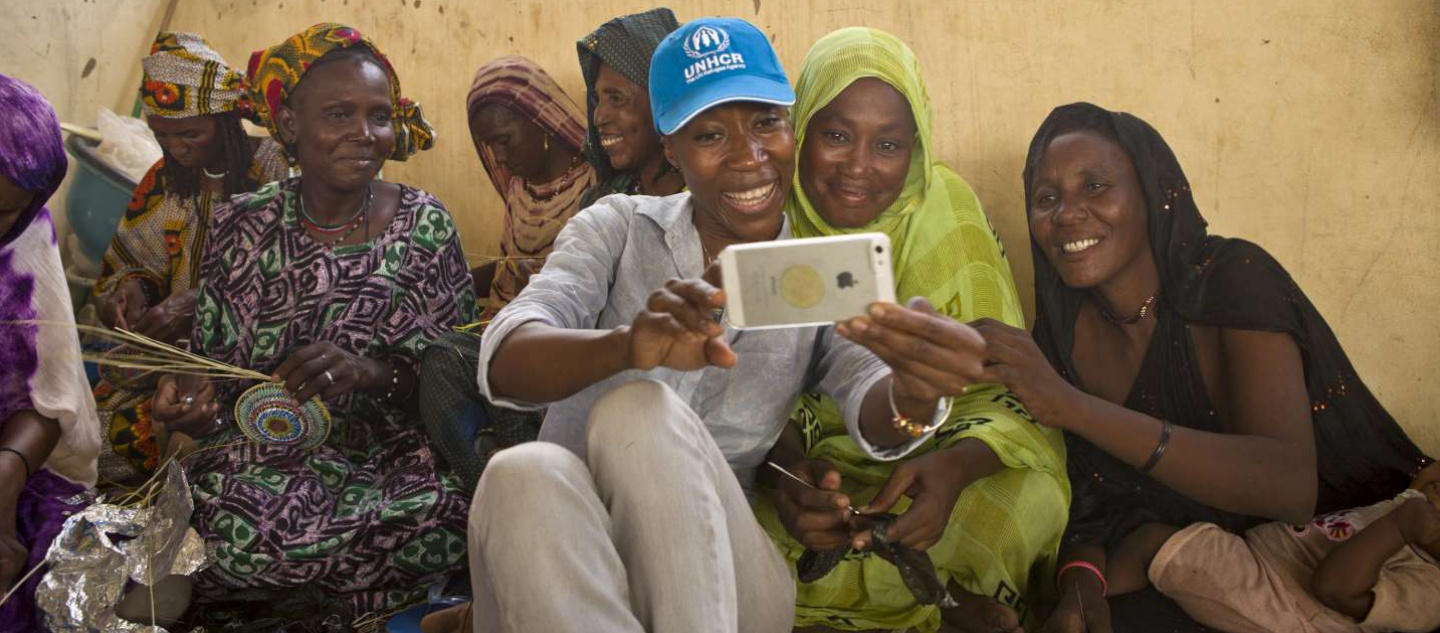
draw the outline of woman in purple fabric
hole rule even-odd
[[[15,321],[73,322],[72,310],[50,214],[43,206],[62,181],[67,168],[57,118],[50,104],[30,85],[0,74],[0,596],[8,591],[42,560],[67,515],[83,507],[82,492],[95,481],[100,434],[93,401],[83,372],[77,335],[72,328],[16,325]],[[41,575],[33,575],[0,606],[0,631],[42,630],[33,595]]]

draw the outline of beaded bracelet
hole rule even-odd
[[[1148,475],[1151,471],[1159,462],[1166,450],[1172,431],[1172,423],[1168,420],[1162,420],[1163,425],[1159,441],[1156,448],[1146,463],[1140,469],[1141,474]]]
[[[399,386],[399,366],[391,364],[392,374],[392,379],[388,388],[383,399],[393,401]]]
[[[889,402],[892,413],[892,424],[896,430],[913,439],[918,438],[939,427],[948,419],[953,403],[950,398],[941,398],[942,410],[938,411],[936,417],[939,421],[928,425],[924,425],[914,422],[907,416],[901,413],[896,405],[894,391],[894,383],[893,378],[887,387]]]
[[[1064,573],[1070,569],[1075,568],[1081,568],[1091,571],[1100,581],[1102,592],[1102,597],[1108,595],[1108,585],[1104,573],[1095,565],[1087,561],[1080,560],[1076,560],[1067,563],[1060,568],[1056,576],[1056,584],[1059,586]]]

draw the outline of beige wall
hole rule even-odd
[[[93,126],[98,107],[105,107],[122,114],[130,114],[140,75],[138,59],[146,53],[162,18],[165,2],[161,0],[5,0],[0,7],[0,72],[30,82],[50,99],[62,121]],[[61,231],[67,226],[63,202],[69,183],[68,178],[50,205]]]
[[[1081,99],[1137,113],[1161,130],[1176,150],[1214,232],[1261,242],[1289,268],[1334,326],[1367,382],[1430,452],[1440,452],[1440,407],[1429,384],[1440,353],[1440,208],[1440,103],[1440,2],[1421,0],[1038,1],[688,0],[671,3],[682,20],[705,15],[741,15],[769,31],[793,75],[810,42],[836,27],[863,24],[894,31],[912,44],[924,65],[937,111],[938,153],[973,184],[1005,239],[1028,306],[1030,265],[1018,174],[1029,137],[1052,106]],[[244,64],[249,52],[320,20],[345,21],[371,35],[396,63],[408,94],[422,102],[441,135],[438,149],[387,170],[387,176],[430,189],[449,205],[460,225],[472,256],[496,251],[500,206],[475,160],[464,120],[463,100],[474,68],[496,55],[519,52],[541,62],[578,101],[583,95],[572,41],[608,18],[654,5],[628,1],[574,2],[527,0],[286,0],[281,2],[184,0],[174,26],[201,32],[235,65]],[[0,67],[36,82],[73,114],[95,102],[128,104],[143,25],[157,22],[161,1],[9,0],[1,11],[44,14],[18,41],[0,41]],[[88,55],[101,59],[90,80],[76,80]],[[55,17],[65,12],[81,18],[65,26]]]

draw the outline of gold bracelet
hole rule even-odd
[[[895,402],[894,389],[894,381],[893,376],[887,388],[889,403],[892,413],[892,425],[896,430],[913,439],[919,438],[941,426],[947,420],[953,404],[952,399],[943,397],[937,402],[937,407],[941,407],[943,412],[937,411],[938,421],[928,425],[923,425],[915,422],[900,412]]]

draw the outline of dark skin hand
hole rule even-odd
[[[356,391],[378,394],[389,393],[393,388],[396,394],[413,393],[414,376],[408,371],[401,370],[399,386],[392,386],[393,370],[389,363],[352,354],[329,342],[321,342],[297,348],[275,371],[274,379],[286,388],[299,403],[318,395],[323,400],[331,400]],[[192,376],[167,375],[160,378],[152,404],[152,417],[169,431],[183,433],[197,439],[211,436],[222,428],[215,423],[220,405],[214,401],[214,385],[208,380]]]
[[[292,352],[275,371],[274,380],[283,384],[299,403],[319,394],[322,400],[332,400],[355,391],[375,392],[383,389],[392,376],[390,364],[354,354],[342,349],[331,342],[325,341],[304,346]]]
[[[207,379],[189,375],[165,375],[160,378],[152,402],[151,414],[158,427],[156,435],[172,432],[180,432],[196,439],[209,437],[223,428],[215,423],[219,410],[219,404],[215,402],[214,384]]]
[[[535,403],[559,401],[622,370],[664,367],[685,371],[698,370],[710,365],[732,367],[736,357],[722,337],[723,327],[713,319],[712,309],[724,306],[725,292],[718,288],[719,264],[708,268],[706,277],[715,281],[672,279],[651,294],[645,307],[628,326],[606,331],[562,329],[534,322],[515,328],[500,346],[492,365],[506,369],[490,374],[495,392]],[[589,358],[591,362],[580,363],[575,360]],[[543,375],[545,380],[531,379]]]
[[[533,402],[551,402],[563,399],[626,368],[646,370],[662,366],[689,372],[709,366],[733,367],[735,355],[723,338],[723,327],[714,320],[712,310],[724,305],[725,294],[718,286],[718,266],[712,265],[704,279],[672,280],[651,295],[646,307],[631,325],[608,331],[568,330],[531,322],[514,329],[501,345],[491,366],[505,369],[491,374],[492,386],[498,394]],[[838,327],[837,331],[869,349],[888,362],[893,359],[896,403],[901,412],[915,420],[933,419],[938,397],[958,394],[981,370],[977,348],[983,344],[972,329],[937,314],[920,298],[909,309],[876,303],[870,316],[858,318]],[[860,429],[868,441],[878,446],[895,446],[911,439],[895,429],[889,403],[889,383],[884,379],[871,388],[862,405]],[[578,358],[591,359],[585,363],[574,362]],[[532,379],[543,374],[547,380]]]
[[[1217,509],[1301,524],[1312,516],[1316,497],[1315,458],[1308,400],[1303,383],[1303,365],[1298,346],[1285,334],[1223,329],[1218,336],[1219,373],[1214,380],[1224,385],[1228,398],[1221,401],[1228,433],[1212,433],[1175,425],[1165,453],[1150,475],[1180,493]],[[975,325],[989,344],[990,360],[985,379],[1003,383],[1021,397],[1038,421],[1082,436],[1097,446],[1137,467],[1147,462],[1156,448],[1163,422],[1125,407],[1118,402],[1081,391],[1056,374],[1027,331],[984,319]],[[1086,376],[1103,371],[1098,367],[1077,367]],[[1106,395],[1124,399],[1118,392]]]
[[[865,506],[858,509],[862,516],[887,513],[902,495],[912,498],[912,503],[887,530],[887,542],[897,542],[911,549],[926,550],[939,541],[960,495],[969,484],[1002,470],[1004,466],[991,448],[977,439],[967,438],[946,449],[907,460],[897,466],[878,494]],[[859,551],[872,546],[873,535],[867,529],[857,534],[850,545]]]
[[[98,315],[103,323],[107,326],[128,329],[130,323],[138,323],[150,306],[141,285],[145,283],[139,279],[132,278],[123,282],[111,292],[100,309]]]
[[[978,440],[966,439],[947,449],[912,458],[897,465],[884,486],[868,504],[855,509],[863,516],[851,516],[847,508],[851,505],[851,498],[841,491],[841,476],[827,460],[805,458],[791,462],[788,470],[815,487],[808,487],[783,476],[777,481],[776,505],[781,521],[789,533],[809,549],[824,550],[847,546],[862,551],[870,548],[873,542],[872,525],[863,515],[886,514],[903,495],[912,498],[910,506],[887,531],[887,540],[913,549],[926,550],[940,540],[959,496],[970,483],[1001,470],[1003,466],[990,448]]]
[[[782,524],[791,535],[807,548],[820,551],[847,546],[851,534],[849,513],[850,497],[840,491],[841,477],[829,461],[807,458],[804,453],[804,440],[795,424],[786,424],[776,444],[767,455],[767,460],[785,467],[789,472],[810,484],[814,488],[805,486],[768,468],[762,468],[759,475],[764,482],[775,488],[777,513]]]
[[[892,367],[896,404],[905,412],[905,399],[912,399],[914,410],[925,410],[925,402],[962,392],[968,383],[966,372],[974,370],[973,355],[979,345],[974,331],[939,314],[923,299],[911,299],[907,308],[885,303],[872,306],[868,314],[837,325],[837,333],[868,348]],[[927,549],[939,541],[958,497],[968,484],[1001,470],[1004,466],[986,444],[969,438],[945,450],[909,459],[898,465],[875,498],[859,511],[863,514],[884,514],[904,495],[912,498],[910,508],[887,530],[887,539],[914,549]],[[777,508],[786,530],[811,549],[830,549],[848,544],[859,551],[871,547],[871,524],[862,517],[849,517],[850,497],[840,492],[841,477],[827,461],[802,458],[797,447],[798,434],[787,442],[788,428],[772,455],[815,489],[783,477],[777,487]],[[888,386],[883,381],[871,390],[862,413],[862,432],[868,440],[881,446],[897,445],[911,439],[894,429],[888,398]],[[932,406],[923,417],[912,415],[912,419],[928,420],[935,414]],[[884,420],[866,428],[863,420]]]
[[[1061,594],[1060,601],[1042,629],[1043,633],[1111,633],[1113,629],[1108,604],[1100,578],[1086,568],[1071,567],[1058,578]],[[1104,574],[1107,570],[1105,550],[1097,545],[1086,545],[1074,549],[1064,561],[1083,560],[1095,565]]]
[[[99,313],[102,321],[107,326],[126,330],[168,343],[175,343],[187,336],[192,328],[197,292],[193,289],[173,294],[152,306],[147,303],[146,295],[142,287],[146,282],[136,278],[131,278],[123,282],[109,295]]]
[[[193,289],[173,294],[145,311],[137,321],[126,320],[133,325],[132,331],[161,341],[174,343],[186,337],[191,331],[198,292]]]
[[[36,411],[27,409],[15,412],[0,425],[0,446],[17,451],[24,456],[24,460],[9,451],[0,451],[0,596],[9,591],[14,583],[25,573],[28,551],[18,539],[16,521],[17,504],[26,480],[45,463],[60,438],[60,426],[56,420],[42,416]]]
[[[923,297],[913,297],[903,306],[884,303],[871,304],[867,316],[857,317],[836,325],[836,333],[868,349],[887,364],[893,371],[894,397],[899,412],[912,420],[930,422],[934,416],[939,398],[962,395],[967,384],[981,382],[985,343],[976,330],[940,314]],[[894,446],[912,440],[895,427],[889,400],[889,386],[882,381],[873,388],[862,405],[861,420],[862,435],[876,446]]]

